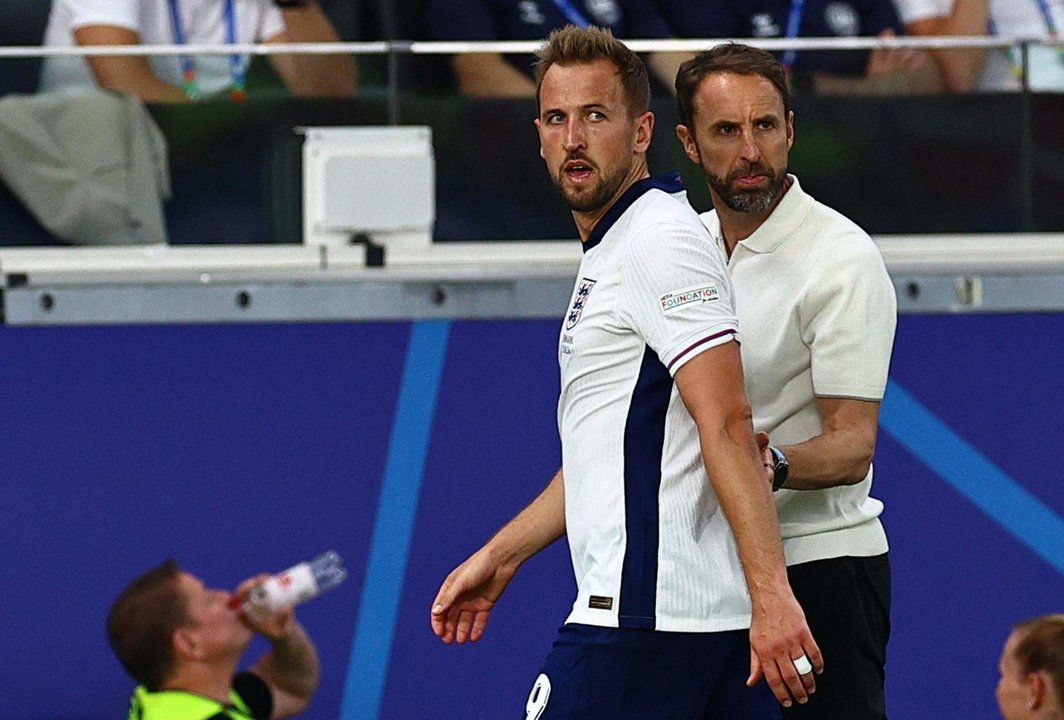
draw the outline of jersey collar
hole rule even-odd
[[[642,179],[632,184],[603,215],[593,229],[586,241],[582,243],[583,252],[586,253],[600,243],[605,235],[632,204],[647,192],[653,189],[657,189],[670,194],[685,191],[685,186],[679,172],[674,172]]]
[[[792,236],[805,219],[812,205],[811,198],[803,191],[797,178],[789,174],[791,185],[775,208],[757,230],[738,244],[755,253],[769,253],[775,251],[787,238]]]

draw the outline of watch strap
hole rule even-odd
[[[776,447],[770,445],[768,448],[773,457],[773,463],[771,467],[773,472],[772,492],[776,492],[784,486],[789,473],[789,464],[783,452]]]

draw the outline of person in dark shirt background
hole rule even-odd
[[[772,39],[822,37],[890,37],[903,34],[904,28],[892,0],[715,0],[711,2],[696,0],[654,0],[675,37],[688,38],[739,38]],[[818,85],[818,80],[850,79],[880,76],[892,72],[914,69],[923,63],[923,55],[907,50],[846,51],[830,50],[804,50],[775,53],[787,69],[792,82],[799,87]]]
[[[585,27],[591,25],[610,29],[616,37],[631,39],[657,39],[671,37],[673,33],[652,2],[641,0],[429,0],[428,15],[431,35],[438,40],[500,41],[507,40],[543,40],[551,31],[569,24]],[[479,97],[533,97],[535,93],[531,55],[505,55],[501,53],[456,54],[451,63],[463,94]],[[665,87],[672,87],[675,65],[660,65],[652,55],[647,61],[651,71]]]

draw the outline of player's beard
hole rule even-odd
[[[566,185],[565,180],[564,164],[553,180],[555,186],[572,211],[588,213],[599,210],[612,200],[621,186],[628,174],[628,168],[619,169],[610,175],[601,175],[599,168],[582,156],[566,157],[565,163],[577,159],[587,162],[595,174],[602,178],[592,187],[586,187],[578,190]]]
[[[764,213],[782,193],[786,178],[786,167],[778,175],[767,165],[757,162],[732,171],[727,178],[722,178],[703,168],[708,183],[729,209],[738,212],[756,214]],[[765,174],[768,178],[768,183],[764,188],[750,189],[734,189],[731,184],[738,177],[755,173]]]

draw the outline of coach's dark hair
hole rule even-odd
[[[1019,636],[1014,653],[1024,677],[1032,673],[1044,672],[1051,678],[1055,697],[1058,707],[1064,709],[1064,614],[1051,614],[1034,618],[1017,624],[1014,629]]]
[[[181,590],[179,579],[181,569],[175,561],[169,559],[140,576],[124,589],[112,606],[107,621],[108,640],[113,650],[129,674],[151,691],[158,691],[173,671],[174,659],[172,640],[174,631],[189,623],[187,601]]]
[[[536,96],[538,105],[544,75],[552,65],[566,66],[589,63],[599,60],[608,60],[617,67],[630,117],[635,118],[648,111],[650,95],[649,77],[643,61],[623,43],[615,38],[609,29],[594,27],[581,28],[569,25],[551,32],[544,47],[536,53],[535,74],[537,86]]]
[[[680,66],[675,81],[679,120],[689,128],[693,128],[693,98],[698,87],[707,76],[717,73],[730,73],[741,75],[764,77],[775,86],[783,101],[785,118],[790,112],[790,93],[784,68],[772,54],[754,47],[737,43],[725,43],[702,52]]]

